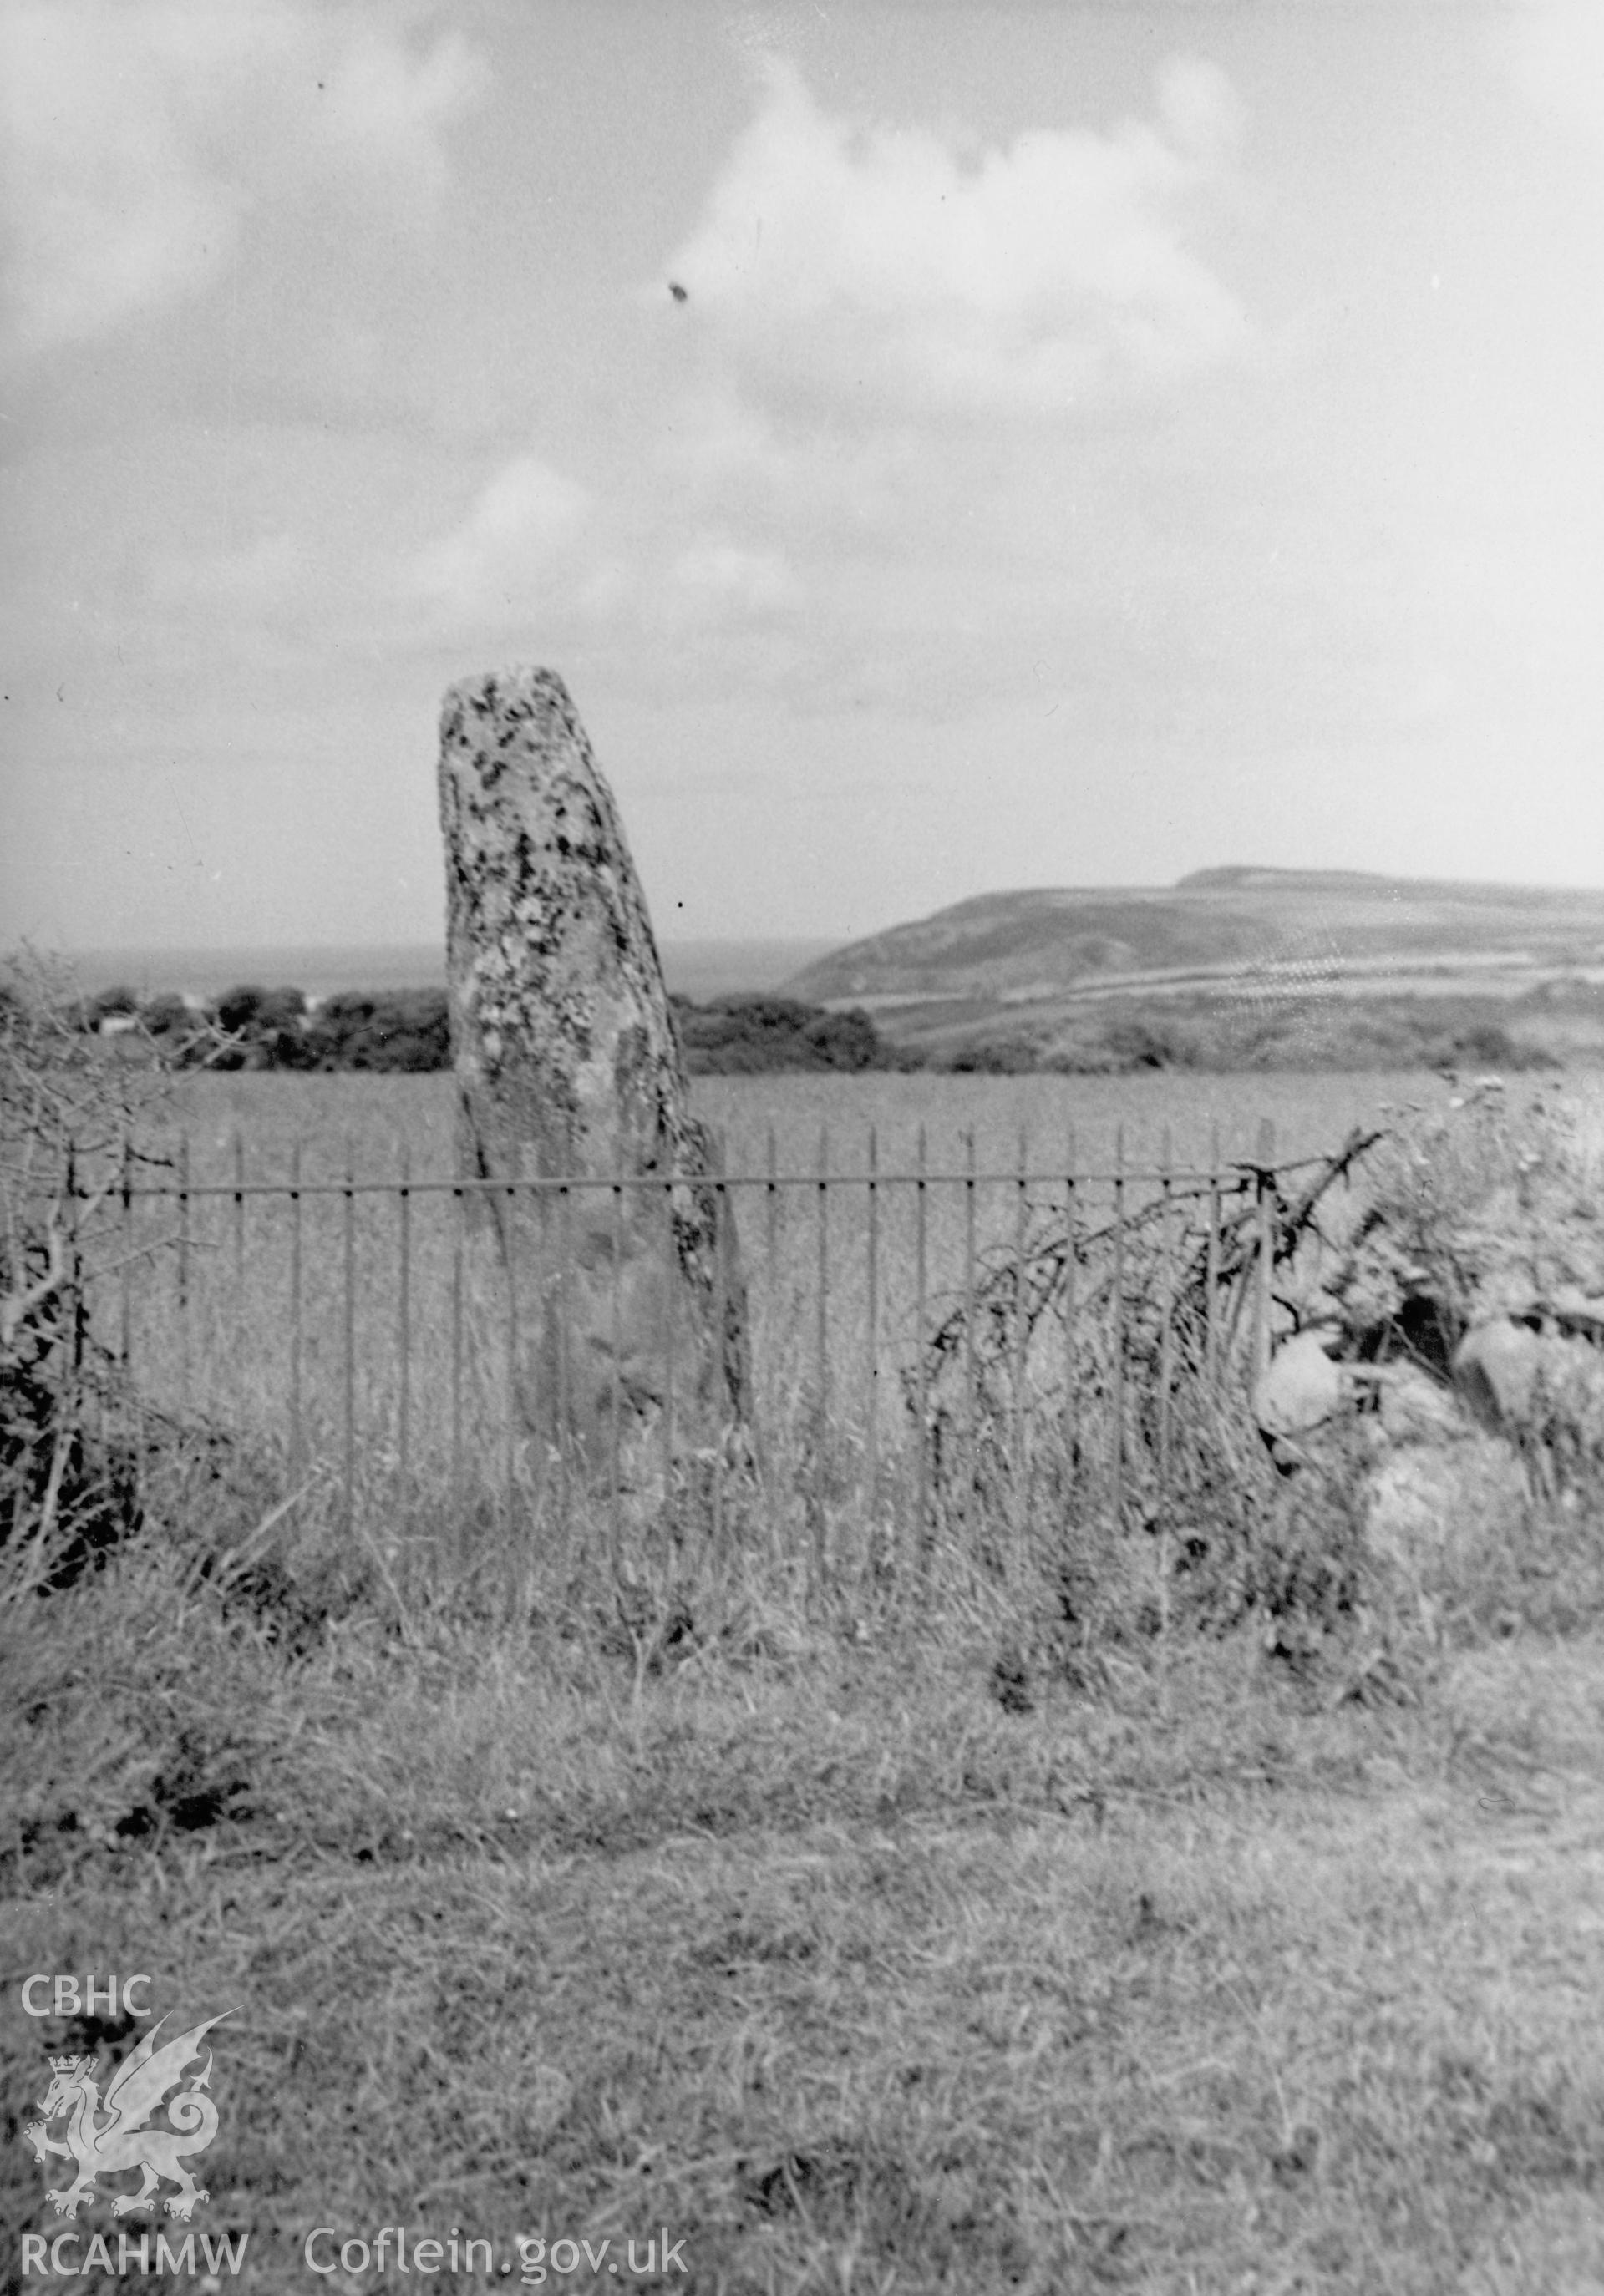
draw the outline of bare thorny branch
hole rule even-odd
[[[106,1411],[127,1400],[123,1367],[91,1334],[89,1304],[95,1287],[134,1252],[114,1208],[134,1167],[159,1160],[143,1144],[169,1083],[154,1068],[138,1066],[77,1025],[66,984],[24,956],[0,983],[0,1545],[32,1556],[32,1578],[45,1580],[62,1553],[112,1505],[107,1493],[132,1471],[105,1438]]]
[[[31,1285],[19,1279],[17,1288],[0,1298],[0,1371],[9,1363],[20,1328],[60,1289],[67,1267],[66,1252],[60,1227],[53,1219],[45,1231],[46,1264],[43,1274]]]
[[[1115,1242],[1121,1244],[1120,1295],[1132,1350],[1139,1353],[1145,1318],[1167,1308],[1172,1332],[1201,1334],[1207,1325],[1210,1287],[1227,1309],[1227,1345],[1233,1339],[1249,1278],[1259,1267],[1261,1226],[1268,1224],[1276,1268],[1290,1261],[1311,1238],[1322,1235],[1317,1216],[1325,1198],[1384,1137],[1383,1130],[1357,1128],[1335,1154],[1276,1168],[1238,1159],[1213,1177],[1178,1185],[1091,1227],[1068,1226],[1060,1212],[1017,1259],[1010,1250],[991,1254],[971,1302],[958,1300],[928,1342],[939,1364],[962,1359],[972,1348],[986,1358],[1016,1351],[1022,1332],[1028,1344],[1044,1315],[1064,1316],[1073,1272],[1075,1313],[1091,1332],[1112,1303],[1116,1284]],[[1284,1185],[1300,1171],[1309,1176],[1291,1195]]]
[[[966,1491],[1006,1489],[1023,1500],[1042,1458],[1050,1489],[1075,1460],[1123,1457],[1128,1492],[1144,1503],[1197,1477],[1240,1488],[1256,1451],[1247,1417],[1227,1402],[1245,1355],[1245,1323],[1256,1295],[1285,1310],[1274,1278],[1311,1242],[1328,1243],[1320,1225],[1321,1207],[1385,1135],[1357,1128],[1335,1154],[1275,1169],[1241,1160],[1205,1178],[1188,1177],[1084,1226],[1057,1205],[1020,1254],[1006,1248],[989,1254],[971,1295],[954,1303],[928,1342],[925,1377],[907,1376],[908,1402],[917,1412],[921,1388],[934,1473],[967,1513]],[[1031,1420],[1058,1430],[1043,1455],[1030,1431]],[[1130,1175],[1132,1185],[1153,1188],[1158,1175]]]

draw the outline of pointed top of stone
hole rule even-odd
[[[448,874],[448,946],[455,1068],[483,1152],[520,1140],[544,1169],[651,1170],[674,1165],[685,1144],[688,1111],[680,1050],[646,905],[615,801],[563,681],[553,669],[516,665],[460,680],[445,694],[440,719],[440,795]]]

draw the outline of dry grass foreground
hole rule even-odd
[[[158,1550],[133,1551],[69,1595],[12,1606],[4,1621],[4,2210],[12,2276],[21,2227],[59,2230],[19,2131],[45,2085],[43,2044],[125,2055],[135,2028],[29,2021],[18,1988],[29,1972],[153,1972],[152,2007],[195,2019],[224,2009],[212,2087],[222,2117],[195,2229],[250,2229],[245,2284],[264,2289],[486,2284],[484,2276],[311,2276],[300,2253],[308,2229],[486,2236],[519,2278],[514,2238],[645,2243],[665,2226],[687,2269],[600,2279],[710,2291],[1131,2291],[1572,2292],[1604,2286],[1604,1645],[1533,1636],[1415,1661],[1410,1693],[1370,1706],[1340,1697],[1341,1675],[1292,1678],[1253,1636],[1094,1658],[1077,1681],[1003,1661],[999,1620],[951,1608],[917,1629],[816,1619],[733,1572],[695,1592],[700,1631],[568,1614],[333,1620],[300,1657]],[[546,2286],[592,2284],[584,2251]]]

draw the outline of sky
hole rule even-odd
[[[1155,884],[1227,862],[1604,885],[1604,10],[1564,0],[1174,0],[728,6],[629,0],[0,0],[3,208],[0,939],[46,948],[433,941],[445,901],[433,775],[440,696],[453,679],[522,661],[562,673],[618,796],[660,939],[861,936],[973,895],[1024,885]]]

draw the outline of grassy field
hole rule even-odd
[[[871,1074],[697,1078],[694,1105],[724,1135],[729,1172],[763,1175],[770,1128],[781,1171],[815,1171],[821,1132],[827,1134],[832,1168],[863,1169],[868,1128],[876,1128],[883,1166],[909,1168],[919,1128],[925,1128],[932,1160],[962,1159],[964,1136],[973,1131],[981,1166],[1013,1169],[1023,1127],[1034,1160],[1056,1168],[1073,1130],[1081,1165],[1107,1167],[1120,1127],[1132,1164],[1156,1160],[1168,1129],[1177,1157],[1206,1158],[1216,1126],[1224,1155],[1252,1154],[1262,1119],[1274,1124],[1279,1153],[1297,1158],[1334,1147],[1351,1127],[1396,1107],[1442,1105],[1450,1089],[1435,1075],[1270,1074],[1237,1077],[1155,1072],[1112,1078]],[[196,1154],[226,1177],[235,1128],[243,1134],[254,1170],[285,1172],[291,1141],[307,1142],[308,1168],[337,1174],[349,1141],[359,1169],[377,1175],[397,1171],[402,1141],[411,1148],[415,1175],[449,1177],[453,1170],[453,1085],[449,1077],[242,1075],[191,1076],[174,1086],[173,1118],[190,1126]],[[1511,1092],[1555,1091],[1584,1097],[1598,1091],[1596,1079],[1580,1078],[1541,1085],[1512,1079]]]
[[[188,1321],[174,1317],[167,1259],[128,1290],[176,1419],[258,1432],[272,1472],[259,1488],[204,1440],[173,1447],[142,1538],[66,1594],[0,1601],[4,2269],[23,2287],[21,2234],[62,2232],[20,2130],[45,2088],[45,2050],[125,2058],[141,2028],[111,2014],[30,2020],[21,1994],[31,1972],[152,1972],[152,2008],[186,2023],[230,2010],[210,2041],[219,2118],[193,2229],[250,2234],[242,2286],[314,2288],[303,2244],[317,2226],[338,2289],[629,2284],[711,2292],[1353,2292],[1353,2296],[1513,2296],[1604,2286],[1604,2088],[1592,2011],[1604,1979],[1604,1690],[1595,1499],[1511,1526],[1497,1586],[1427,1608],[1392,1602],[1378,1581],[1301,1642],[1260,1609],[1194,1635],[1143,1596],[1066,1618],[1058,1562],[1085,1525],[1041,1521],[1028,1553],[995,1570],[949,1542],[916,1570],[868,1546],[833,1578],[800,1567],[805,1511],[703,1537],[498,1551],[515,1568],[405,1577],[317,1494],[284,1513],[268,1435],[284,1400],[283,1208],[250,1217],[242,1293],[229,1203],[212,1237],[195,1233]],[[1285,1153],[1315,1152],[1386,1103],[1444,1099],[1435,1079],[913,1078],[703,1084],[736,1170],[808,1169],[823,1126],[843,1169],[861,1168],[869,1121],[886,1169],[925,1124],[934,1163],[975,1128],[982,1163],[1075,1129],[1082,1165],[1106,1157],[1122,1124],[1130,1157],[1247,1144],[1268,1115]],[[243,1078],[184,1084],[193,1170],[282,1169],[298,1136],[307,1172],[377,1161],[449,1171],[449,1096],[439,1079]],[[352,1325],[364,1473],[395,1493],[391,1206],[351,1220],[358,1298],[379,1305]],[[817,1206],[800,1195],[770,1270],[762,1221],[746,1237],[769,1381],[807,1401]],[[343,1358],[343,1201],[303,1233],[308,1427],[335,1427]],[[826,1354],[845,1416],[864,1307],[858,1234],[844,1227]],[[374,2259],[381,2226],[489,2245],[435,2275]],[[1160,1545],[1139,1531],[1122,1567],[1159,1583]],[[113,2223],[103,2197],[84,2232],[154,2232],[147,2215]],[[496,1441],[489,1384],[472,1440]],[[422,1537],[439,1495],[413,1486]],[[903,1464],[885,1452],[887,1521]],[[427,1237],[413,1235],[423,1317]]]
[[[301,2248],[314,2226],[371,2243],[380,2226],[489,2240],[497,2269],[441,2276],[448,2286],[498,2285],[524,2242],[683,2243],[677,2268],[640,2274],[640,2284],[711,2291],[1324,2290],[1581,2295],[1604,2280],[1604,2092],[1592,2008],[1604,1979],[1604,1671],[1597,1642],[1519,1643],[1439,1661],[1411,1706],[1337,1704],[1279,1675],[1250,1637],[1185,1653],[1162,1681],[1139,1654],[1108,1652],[1082,1680],[998,1689],[1002,1621],[976,1615],[912,1636],[835,1633],[756,1595],[645,1669],[621,1634],[420,1617],[388,1632],[352,1617],[295,1664],[152,1559],[73,1599],[64,1618],[7,1617],[5,2084],[12,2131],[43,2087],[41,2044],[127,2053],[123,2021],[29,2024],[17,1990],[30,1971],[151,1971],[152,2007],[190,2021],[220,2011],[206,2229],[251,2233],[250,2286],[309,2287]],[[58,2229],[22,2145],[7,2143],[2,2207],[12,2227]],[[404,2287],[391,2267],[335,2277],[340,2288]]]

